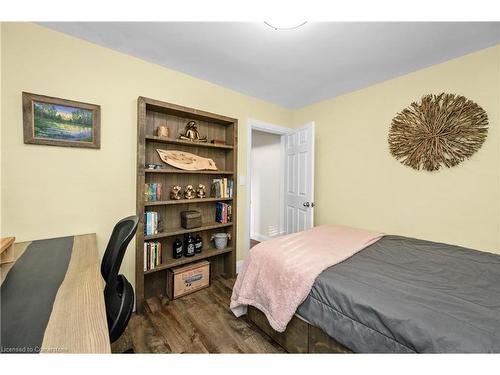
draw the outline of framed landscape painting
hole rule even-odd
[[[29,144],[36,144],[73,147],[100,148],[100,106],[91,104],[23,92],[23,113],[24,135],[24,143]]]

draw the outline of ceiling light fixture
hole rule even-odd
[[[308,22],[306,21],[299,22],[293,21],[280,21],[272,22],[264,21],[265,24],[270,27],[276,30],[291,30],[296,29],[306,24]]]

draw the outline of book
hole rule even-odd
[[[158,228],[159,216],[158,212],[153,211],[149,211],[144,214],[144,235],[149,236],[154,235],[159,233]]]
[[[154,243],[151,243],[151,268],[152,270],[155,266],[156,262],[156,243],[152,242]]]
[[[153,260],[152,247],[150,242],[148,245],[149,261],[149,266],[148,264],[149,269],[152,269],[153,267]]]
[[[225,224],[228,223],[232,222],[232,205],[230,204],[225,203],[221,202],[217,202],[216,204],[215,219],[216,222]]]
[[[146,243],[147,247],[146,245],[146,250],[147,264],[147,268],[149,271],[150,267],[150,258],[149,243]]]
[[[150,186],[150,191],[151,201],[156,201],[156,183],[152,183],[148,186]]]
[[[234,185],[233,180],[227,179],[228,178],[224,178],[220,179],[213,179],[211,187],[211,197],[216,198],[232,198],[233,196],[233,189]]]
[[[157,201],[161,200],[162,196],[162,184],[160,183],[145,183],[145,187],[144,196],[145,201]]]
[[[216,214],[215,221],[221,223],[222,221],[222,219],[221,202],[217,202],[216,205]]]
[[[144,243],[144,272],[155,268],[162,264],[163,259],[162,248],[162,244],[158,241],[148,241]]]
[[[162,198],[162,185],[161,183],[157,183],[156,186],[156,200],[160,201]]]
[[[219,180],[217,179],[213,179],[211,187],[211,197],[218,198],[220,198],[220,193]]]
[[[149,235],[148,222],[149,217],[149,213],[147,212],[145,212],[144,215],[144,235]]]

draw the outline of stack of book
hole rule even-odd
[[[162,247],[160,242],[156,241],[149,241],[144,243],[144,271],[150,270],[162,264]]]
[[[233,180],[229,180],[226,178],[221,178],[219,179],[213,179],[212,185],[211,188],[211,196],[215,198],[232,198],[233,196]]]
[[[160,201],[162,197],[162,184],[160,183],[146,183],[145,186],[145,200],[146,202],[151,201]]]
[[[231,204],[221,203],[223,202],[217,202],[216,205],[216,222],[225,224],[231,222],[232,220],[232,208]]]
[[[158,234],[158,226],[159,216],[158,212],[151,211],[144,213],[144,235],[149,236],[151,235]]]

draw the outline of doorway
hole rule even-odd
[[[280,235],[307,229],[313,226],[314,198],[314,122],[309,123],[298,129],[293,129],[250,119],[248,123],[247,134],[247,220],[245,240],[245,255],[253,245]],[[241,264],[241,260],[237,265],[237,273]]]
[[[283,149],[281,143],[281,135],[261,131],[253,129],[252,133],[251,156],[251,169],[249,173],[251,177],[250,196],[250,233],[251,247],[255,244],[265,241],[282,234],[281,216],[282,208],[280,204],[282,193],[282,179],[280,174],[283,164]]]
[[[245,243],[245,253],[255,244],[269,239],[284,233],[285,222],[284,197],[285,169],[285,153],[286,135],[292,133],[292,129],[256,120],[248,120],[247,145],[247,223]]]

